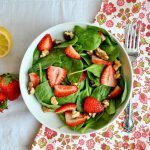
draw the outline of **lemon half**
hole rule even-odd
[[[0,26],[0,57],[3,57],[7,55],[10,51],[12,47],[12,39],[11,35],[8,30],[3,27]]]

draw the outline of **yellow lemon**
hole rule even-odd
[[[12,47],[12,39],[11,35],[8,30],[3,27],[0,26],[0,57],[3,57],[7,55],[10,51]]]

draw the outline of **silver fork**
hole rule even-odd
[[[125,33],[125,48],[130,58],[131,62],[133,62],[139,55],[139,49],[140,33],[140,24],[139,24],[134,27],[133,24],[129,24],[126,28]],[[127,106],[125,112],[126,110],[126,115],[124,124],[124,128],[126,132],[131,132],[134,126],[133,120],[132,117],[131,104],[130,100]]]

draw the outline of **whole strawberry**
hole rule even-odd
[[[20,96],[20,88],[18,79],[17,75],[11,74],[5,74],[1,76],[0,85],[0,89],[1,91],[7,98],[8,99],[12,101],[16,99]]]

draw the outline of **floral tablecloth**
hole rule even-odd
[[[101,150],[122,150],[126,149],[131,150],[146,150],[150,149],[150,141],[149,137],[150,129],[150,93],[149,95],[150,87],[150,62],[149,58],[150,52],[150,1],[130,0],[118,0],[114,1],[110,0],[104,0],[101,6],[100,10],[97,14],[95,18],[94,23],[103,27],[115,35],[123,45],[124,39],[124,31],[125,25],[131,22],[136,23],[136,22],[141,23],[141,34],[140,51],[140,55],[134,63],[133,62],[134,76],[133,89],[131,101],[132,103],[133,117],[135,126],[132,133],[128,133],[124,132],[123,125],[125,114],[124,112],[117,118],[115,122],[108,127],[105,131],[97,132],[87,135],[77,136],[73,136],[61,134],[51,130],[46,127],[42,125],[32,145],[32,150],[37,150],[42,149],[51,150],[55,149],[60,150],[68,150],[72,149],[77,150],[90,150],[94,149]]]

